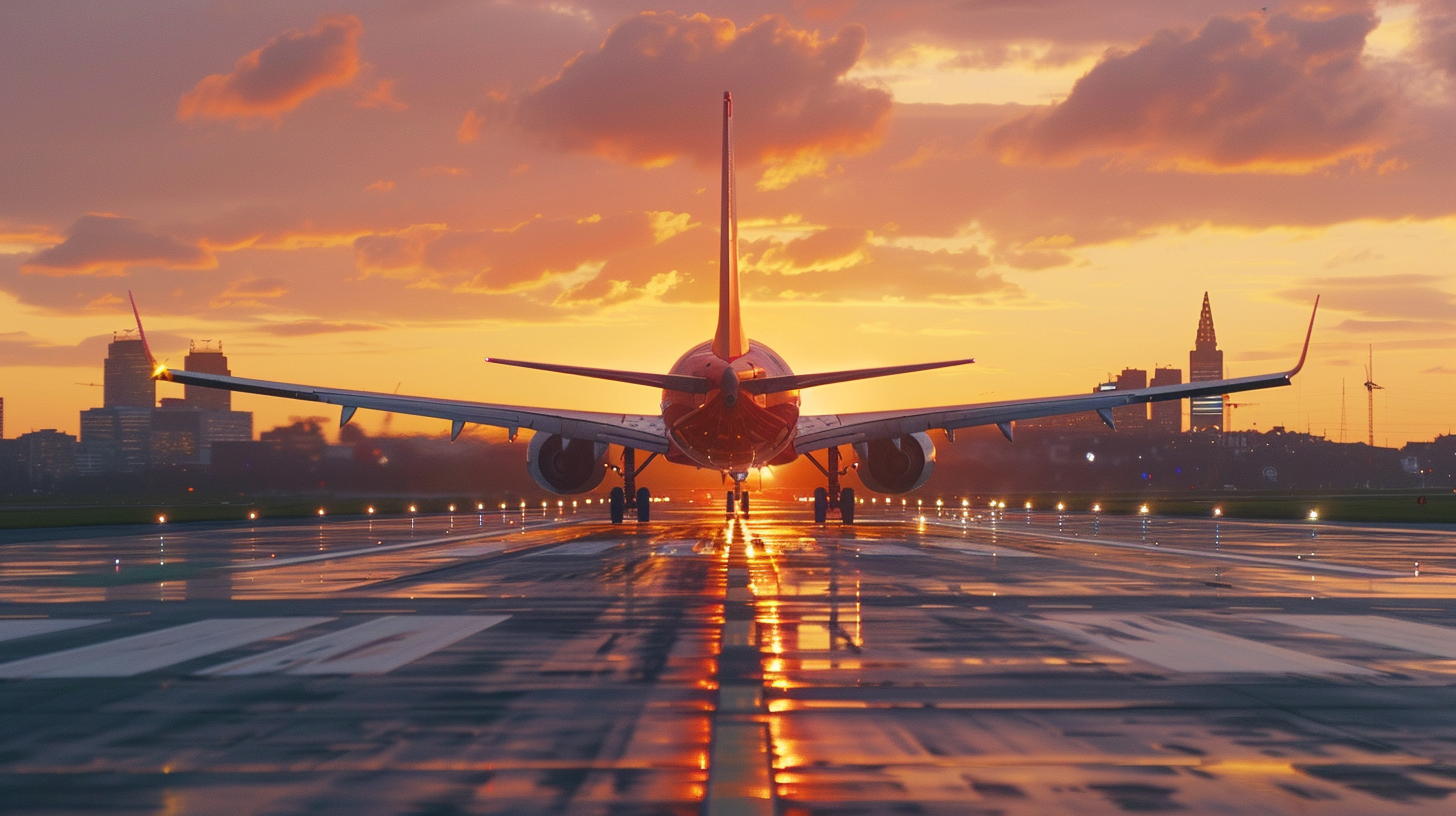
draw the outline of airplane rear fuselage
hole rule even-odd
[[[693,347],[675,362],[670,373],[702,377],[719,387],[702,394],[663,390],[662,413],[671,444],[668,460],[738,474],[772,463],[790,449],[799,414],[799,391],[795,390],[756,395],[738,389],[735,384],[747,380],[793,374],[781,356],[758,341],[750,341],[747,352],[729,361],[714,354],[711,340]]]

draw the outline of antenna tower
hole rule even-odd
[[[1366,368],[1366,380],[1363,384],[1367,391],[1367,413],[1368,443],[1370,447],[1374,448],[1373,417],[1373,394],[1376,389],[1383,390],[1383,386],[1376,384],[1373,380],[1373,343],[1369,348],[1369,356]]]
[[[1339,443],[1346,443],[1346,430],[1347,426],[1346,417],[1346,381],[1342,377],[1341,410],[1339,428]]]

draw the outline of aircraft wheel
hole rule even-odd
[[[742,491],[740,504],[742,514],[746,519],[750,514],[750,505],[749,492],[747,490]]]
[[[815,488],[813,502],[815,523],[822,524],[827,521],[828,511],[828,500],[827,491],[824,487]]]
[[[854,524],[856,505],[854,488],[845,488],[841,490],[840,506],[842,523],[847,524]]]
[[[623,523],[625,503],[624,492],[621,487],[613,487],[610,492],[609,497],[610,518],[612,524],[619,524]]]
[[[651,494],[647,487],[641,487],[637,489],[636,498],[636,510],[638,522],[646,522],[650,521],[650,506]]]
[[[726,518],[732,518],[734,515],[736,507],[736,497],[734,491],[728,491],[726,494]]]

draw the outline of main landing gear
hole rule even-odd
[[[654,452],[639,466],[635,463],[635,448],[624,448],[621,468],[611,467],[622,475],[624,486],[611,488],[608,501],[611,521],[614,525],[622,523],[627,511],[635,510],[637,522],[650,522],[651,494],[647,487],[635,487],[636,478],[658,454]]]
[[[827,488],[816,488],[814,494],[814,523],[826,523],[831,512],[837,510],[843,524],[853,524],[856,506],[854,488],[841,488],[839,478],[848,473],[850,468],[841,468],[838,447],[831,447],[826,450],[827,466],[821,464],[810,454],[804,454],[807,459],[824,474],[828,482]]]
[[[725,505],[726,517],[731,519],[735,514],[735,510],[741,507],[741,515],[746,518],[750,516],[750,505],[749,492],[742,487],[747,474],[742,472],[733,474],[735,489],[727,492]]]

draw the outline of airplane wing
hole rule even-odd
[[[1302,352],[1294,368],[1287,371],[1239,378],[1073,395],[920,409],[800,417],[793,449],[801,454],[830,447],[940,429],[950,432],[965,427],[996,425],[1010,439],[1013,421],[1094,411],[1111,427],[1113,408],[1144,403],[1233,393],[1288,385],[1304,365],[1314,322],[1312,315]]]
[[[176,370],[157,367],[154,379],[191,385],[342,406],[341,424],[346,423],[359,408],[449,420],[452,424],[452,437],[457,436],[465,424],[477,424],[505,428],[513,433],[520,428],[578,439],[609,443],[651,452],[664,453],[669,449],[665,427],[660,416],[604,413],[515,406],[328,388]]]
[[[144,352],[153,368],[153,379],[204,387],[336,405],[341,406],[340,425],[346,424],[359,408],[449,420],[452,424],[451,439],[457,438],[467,423],[506,428],[512,439],[520,428],[578,439],[607,443],[658,453],[667,453],[668,443],[665,425],[660,416],[604,413],[515,406],[328,388],[170,369],[158,363],[150,350],[135,299],[129,295]]]

